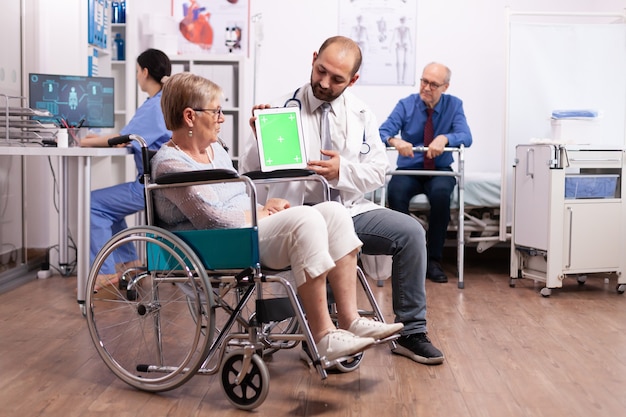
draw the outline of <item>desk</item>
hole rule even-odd
[[[0,155],[10,155],[27,157],[34,156],[54,156],[59,157],[59,193],[60,197],[59,206],[59,263],[62,273],[68,273],[68,237],[67,233],[68,219],[68,158],[77,158],[78,166],[76,176],[78,180],[78,192],[77,211],[80,215],[78,221],[77,261],[77,300],[84,314],[85,290],[90,264],[89,254],[90,242],[90,208],[91,186],[91,157],[125,156],[131,154],[130,149],[124,148],[91,148],[71,147],[67,148],[45,147],[39,145],[27,144],[23,146],[14,145],[12,146],[0,145]]]

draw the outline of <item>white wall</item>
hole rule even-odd
[[[21,229],[22,225],[21,206],[21,176],[22,166],[19,159],[8,156],[0,156],[0,270],[10,257],[2,255],[7,254],[13,254],[14,250],[23,246]],[[0,39],[12,39],[16,42],[0,42],[0,93],[16,97],[21,96],[21,45],[20,41],[22,27],[20,18],[21,6],[20,0],[5,0],[2,13],[0,13]],[[9,99],[4,97],[0,99],[0,107],[5,108],[9,100],[11,106],[19,104],[19,99]],[[0,141],[6,140],[3,136]]]
[[[46,0],[25,0],[25,24],[26,28],[24,41],[26,53],[23,74],[24,95],[27,95],[28,73],[38,72],[42,73],[87,75],[87,2],[83,0],[57,0],[53,2]],[[32,248],[43,248],[57,243],[58,224],[54,202],[58,200],[54,178],[58,181],[58,158],[51,158],[51,163],[55,172],[54,176],[51,172],[47,157],[25,158],[25,186],[26,238],[25,246]],[[76,189],[75,181],[71,181],[71,189]],[[72,198],[77,198],[72,193]]]
[[[19,41],[21,33],[21,24],[20,20],[21,8],[21,4],[20,0],[4,0],[2,12],[0,15],[0,36],[2,40],[11,39],[15,42],[0,42],[0,57],[2,57],[0,63],[0,91],[4,94],[19,95],[21,92],[21,44]],[[4,105],[4,101],[0,101],[0,105]]]

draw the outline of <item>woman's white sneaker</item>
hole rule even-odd
[[[344,330],[338,329],[336,330],[332,330],[323,337],[316,345],[318,351],[321,357],[326,357],[326,360],[330,362],[341,357],[349,356],[362,351],[374,344],[375,340],[370,337],[360,337]]]
[[[352,333],[360,337],[371,337],[377,340],[383,339],[399,332],[403,329],[404,325],[401,323],[393,323],[389,324],[361,317],[354,320],[347,330]]]

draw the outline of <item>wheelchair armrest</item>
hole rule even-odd
[[[290,180],[297,181],[313,181],[318,183],[322,186],[323,192],[323,201],[330,201],[330,187],[325,178],[311,170],[303,169],[285,169],[283,170],[277,170],[269,172],[254,171],[243,174],[245,176],[260,183],[270,183],[285,182]]]
[[[224,169],[213,169],[209,170],[202,170],[182,172],[170,173],[165,174],[155,179],[155,183],[160,185],[169,184],[174,184],[192,182],[215,181],[240,178],[239,176],[235,171]]]
[[[315,172],[311,170],[301,169],[286,169],[282,170],[277,170],[269,172],[255,171],[242,174],[253,180],[274,179],[286,178],[303,177],[315,175]]]

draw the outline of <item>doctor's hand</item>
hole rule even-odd
[[[272,107],[268,104],[258,104],[260,105],[255,105],[252,109],[252,115],[249,120],[249,124],[256,139],[256,133],[255,122],[257,118],[254,114],[254,110],[259,109],[266,109]]]
[[[331,159],[325,160],[313,160],[309,161],[307,165],[307,169],[311,170],[318,174],[322,176],[328,181],[332,181],[339,178],[340,162],[340,157],[338,151],[330,150],[321,150],[322,154],[327,156]]]
[[[391,145],[398,151],[399,155],[412,158],[414,157],[413,144],[404,140],[400,138],[395,137],[391,138],[386,141]]]

